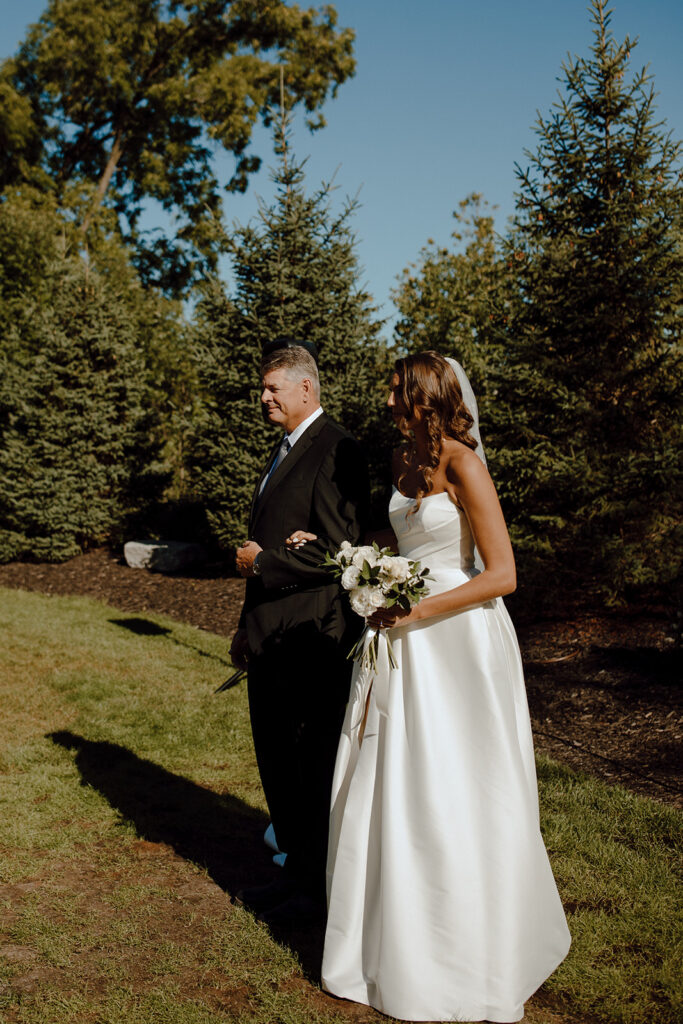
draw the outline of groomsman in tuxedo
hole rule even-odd
[[[232,641],[231,655],[235,664],[247,667],[250,714],[255,748],[262,783],[279,847],[288,854],[281,877],[270,885],[242,890],[236,897],[270,924],[290,924],[311,919],[324,911],[327,839],[333,769],[350,684],[351,662],[346,658],[362,627],[362,620],[352,612],[337,581],[321,567],[326,551],[335,551],[344,539],[358,544],[366,526],[368,487],[365,460],[356,440],[325,414],[321,406],[318,374],[313,345],[281,340],[266,348],[262,365],[262,410],[267,420],[284,431],[272,450],[253,494],[248,539],[237,552],[237,569],[248,580],[239,628]],[[286,546],[285,541],[296,529],[314,533],[318,539],[298,548]]]

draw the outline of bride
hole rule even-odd
[[[539,828],[538,803],[531,731],[519,651],[514,630],[501,597],[515,589],[514,559],[502,512],[484,460],[471,409],[476,417],[476,404],[462,367],[432,351],[397,361],[388,402],[396,424],[409,441],[393,455],[394,489],[389,509],[397,550],[430,570],[429,595],[408,613],[395,608],[378,610],[367,620],[377,628],[390,629],[396,668],[382,662],[367,694],[357,666],[335,768],[328,862],[328,915],[322,971],[323,986],[332,994],[363,1003],[401,1020],[510,1022],[522,1019],[525,1001],[565,957],[571,940]],[[289,540],[296,545],[307,538],[299,533]]]

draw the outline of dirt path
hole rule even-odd
[[[542,622],[518,627],[526,671],[528,696],[537,749],[571,766],[682,808],[683,804],[683,734],[682,653],[673,636],[673,625],[666,614],[649,613],[640,615],[581,616],[569,621]],[[102,548],[59,565],[14,563],[0,566],[0,586],[58,594],[81,594],[98,598],[123,611],[162,613],[227,637],[236,629],[244,583],[228,573],[224,566],[210,566],[197,575],[169,577],[128,568],[119,557]]]

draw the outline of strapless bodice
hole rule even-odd
[[[474,571],[474,540],[466,516],[453,502],[446,491],[423,497],[419,508],[414,512],[410,512],[416,503],[415,499],[407,497],[394,488],[389,507],[390,522],[397,538],[401,555],[421,562],[423,567],[429,567],[431,575],[458,569],[469,575]]]

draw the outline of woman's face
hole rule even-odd
[[[390,391],[387,404],[395,421],[399,427],[413,429],[420,419],[419,410],[409,410],[405,404],[402,395],[402,391],[401,380],[398,373],[394,372],[390,382]]]

